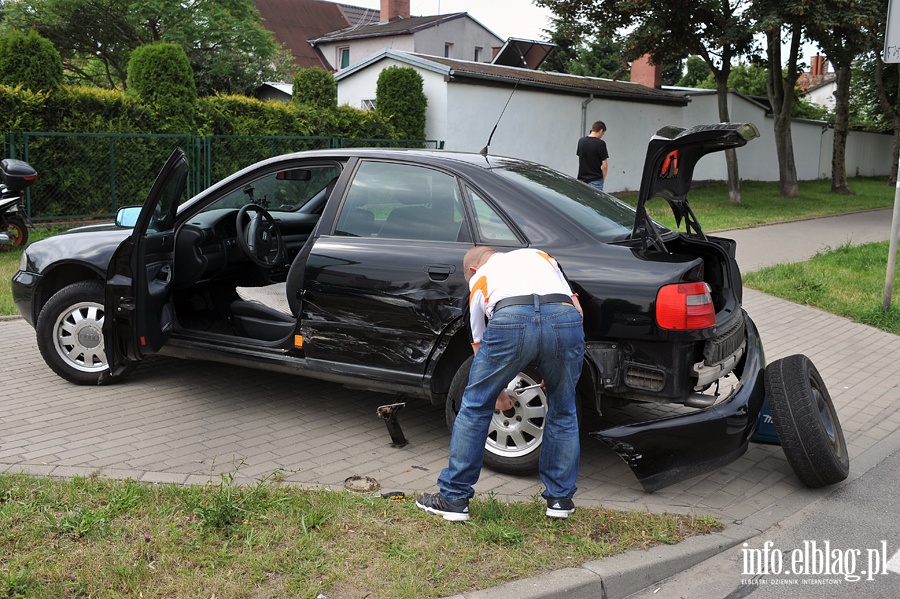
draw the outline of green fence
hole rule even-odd
[[[369,147],[406,147],[443,149],[443,142],[432,140],[402,140],[280,136],[201,136],[150,134],[94,134],[27,132],[3,135],[3,156],[25,160],[38,171],[40,178],[27,190],[24,205],[26,213],[33,221],[64,220],[111,217],[119,207],[142,203],[165,161],[176,147],[182,148],[187,155],[191,169],[188,188],[192,196],[234,172],[261,160],[286,153],[325,148]]]

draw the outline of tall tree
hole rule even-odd
[[[558,18],[550,17],[550,28],[542,30],[550,42],[557,46],[541,65],[539,70],[543,71],[563,73],[569,73],[569,66],[577,56],[578,48],[581,43],[581,34],[576,32],[568,23]]]
[[[608,30],[627,31],[625,51],[626,58],[632,60],[642,55],[648,55],[655,64],[664,64],[668,60],[694,55],[701,57],[713,73],[717,91],[719,119],[724,122],[731,120],[728,105],[728,80],[731,70],[732,60],[749,51],[752,45],[752,27],[746,10],[750,0],[632,0],[628,2],[617,0],[535,0],[535,4],[549,8],[557,18],[576,24],[583,31],[593,31],[598,23]],[[737,205],[741,204],[738,162],[734,150],[727,150],[725,154],[728,170],[729,202]]]
[[[805,31],[805,24],[808,17],[807,0],[755,0],[751,12],[757,23],[758,30],[765,35],[765,43],[767,71],[767,93],[773,113],[775,142],[779,168],[779,189],[781,197],[794,198],[800,194],[792,138],[791,117],[793,113],[796,87],[800,76],[800,50]],[[788,54],[785,61],[782,50],[786,40],[788,44]]]
[[[900,64],[885,64],[882,57],[884,47],[888,5],[887,0],[881,0],[881,15],[885,18],[874,29],[873,45],[865,57],[858,61],[854,69],[851,88],[851,124],[878,129],[892,129],[894,138],[890,173],[888,184],[895,187],[898,177],[898,161],[900,161]]]
[[[691,55],[686,60],[686,65],[684,74],[676,85],[687,87],[701,87],[704,81],[712,77],[712,72],[704,60],[700,56]]]
[[[105,87],[125,88],[128,59],[135,48],[148,43],[163,41],[179,44],[184,48],[196,76],[198,91],[204,95],[215,92],[232,93],[247,93],[264,81],[286,78],[290,58],[276,43],[272,34],[263,28],[252,0],[184,0],[176,3],[166,0],[8,0],[3,3],[6,27],[33,29],[52,41],[61,54],[68,74],[77,81]]]
[[[873,80],[876,95],[880,107],[885,117],[889,122],[892,130],[894,139],[892,152],[891,169],[888,184],[894,186],[898,183],[898,163],[900,163],[900,108],[900,78],[897,73],[900,69],[900,64],[886,65],[882,58],[880,49],[874,53],[875,74]],[[889,93],[888,84],[892,84],[893,98]],[[885,71],[890,71],[890,75],[886,75]]]
[[[807,5],[809,21],[807,26],[810,39],[818,43],[834,67],[836,76],[834,138],[832,157],[832,176],[831,191],[835,193],[850,193],[846,173],[846,142],[849,130],[849,103],[852,63],[871,48],[878,35],[878,28],[883,22],[883,0],[808,0]]]
[[[541,66],[539,70],[571,74],[581,76],[606,78],[620,80],[627,76],[628,64],[621,51],[621,43],[608,33],[598,34],[587,34],[556,18],[551,18],[552,29],[544,30],[551,42],[555,43],[557,47],[548,59]]]

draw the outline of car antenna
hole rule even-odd
[[[516,90],[520,80],[516,80],[516,82],[504,107],[499,116],[497,121],[494,126],[492,130],[486,145],[481,149],[480,154],[486,157],[488,153],[488,151],[492,138],[507,107],[513,95]]]

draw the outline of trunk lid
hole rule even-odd
[[[666,246],[646,210],[646,205],[649,200],[659,197],[665,200],[672,210],[678,226],[684,221],[687,234],[706,238],[689,205],[687,195],[691,187],[694,169],[699,159],[710,153],[736,148],[759,136],[757,127],[750,123],[721,123],[697,126],[689,129],[672,126],[667,126],[659,130],[649,143],[644,165],[632,237],[640,240],[642,249],[646,251],[654,250],[668,253]]]

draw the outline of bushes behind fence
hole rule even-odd
[[[211,183],[237,169],[274,154],[328,146],[332,137],[373,138],[395,138],[393,126],[380,115],[345,106],[326,108],[305,104],[290,104],[277,101],[263,101],[243,96],[215,96],[198,98],[190,108],[196,128],[176,137],[131,138],[84,135],[64,137],[58,133],[97,134],[144,134],[177,133],[168,128],[161,131],[158,108],[145,102],[140,97],[113,90],[83,87],[63,86],[54,92],[36,91],[0,85],[0,131],[14,134],[22,132],[53,132],[46,136],[28,135],[28,148],[22,147],[23,135],[14,135],[16,147],[6,154],[28,159],[40,174],[40,179],[30,190],[27,209],[30,216],[38,220],[60,217],[107,216],[121,206],[142,202],[158,170],[175,147],[188,145],[193,136],[249,136],[231,141],[228,151],[219,151],[215,157]],[[319,137],[329,141],[287,139],[289,135]],[[271,139],[248,139],[274,137],[285,138],[276,143]]]

